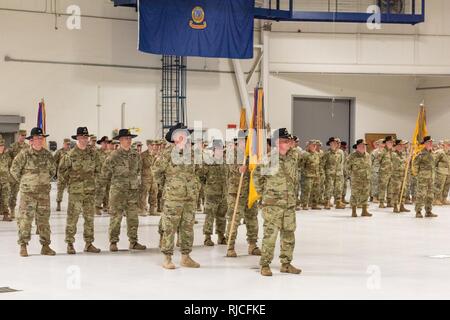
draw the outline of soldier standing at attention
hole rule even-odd
[[[396,140],[394,149],[395,150],[392,155],[392,159],[393,169],[391,181],[388,192],[389,192],[390,196],[389,198],[392,199],[393,205],[393,212],[396,213],[407,212],[411,212],[404,207],[405,199],[406,199],[407,185],[405,185],[405,189],[401,200],[399,199],[405,174],[406,166],[408,160],[407,156],[404,151],[408,141],[402,140]]]
[[[145,152],[141,153],[142,167],[142,182],[140,194],[140,199],[139,208],[141,212],[140,215],[147,216],[147,203],[150,202],[154,205],[150,208],[151,215],[155,215],[155,210],[156,195],[153,190],[157,189],[156,182],[154,178],[153,171],[154,160],[150,150],[152,141],[147,141],[148,148]],[[149,195],[155,199],[148,199]],[[153,191],[151,194],[150,191]]]
[[[191,132],[183,124],[179,123],[171,128],[166,135],[166,140],[174,145],[162,152],[155,166],[155,176],[165,176],[164,197],[164,204],[162,216],[162,230],[161,251],[164,255],[163,269],[175,269],[172,259],[174,248],[174,241],[175,235],[179,229],[180,242],[182,257],[181,262],[181,266],[192,268],[198,268],[201,266],[190,257],[192,249],[194,238],[195,207],[198,193],[198,179],[196,169],[190,144],[188,138]]]
[[[375,149],[370,153],[371,157],[372,166],[371,185],[371,195],[370,200],[375,203],[379,203],[378,196],[378,182],[379,176],[380,162],[381,156],[385,148],[384,139],[379,139],[374,143]]]
[[[320,155],[316,151],[317,143],[316,145],[316,140],[310,140],[306,146],[307,152],[303,156],[300,163],[300,167],[303,181],[301,193],[301,197],[302,207],[303,210],[308,210],[310,204],[312,209],[317,210],[321,209],[318,205],[318,191],[320,176]]]
[[[442,144],[442,148],[436,152],[435,159],[436,176],[435,177],[435,186],[434,205],[446,205],[450,204],[447,199],[450,187],[450,140],[445,139]]]
[[[357,150],[350,155],[349,156],[346,164],[351,183],[351,198],[350,202],[352,209],[352,217],[357,217],[356,210],[358,206],[362,206],[362,217],[370,217],[373,215],[368,212],[368,202],[370,190],[371,164],[370,156],[366,151],[366,141],[360,138],[352,148]]]
[[[203,231],[205,237],[204,244],[207,246],[213,246],[214,244],[211,238],[213,232],[214,220],[216,223],[216,233],[218,236],[218,244],[226,244],[225,234],[227,205],[226,192],[226,166],[224,163],[224,147],[221,140],[213,140],[212,148],[213,154],[212,156],[205,159],[206,163],[202,169],[202,176],[204,177],[205,185],[205,195],[206,199],[205,204],[205,212],[206,216]]]
[[[17,155],[23,150],[29,148],[29,145],[25,142],[27,134],[27,130],[19,130],[18,141],[14,143],[10,146],[10,155],[13,161]],[[14,219],[18,192],[19,192],[19,183],[12,179],[10,183],[10,194],[9,205],[11,217]]]
[[[324,209],[331,210],[331,197],[334,196],[335,209],[345,209],[345,204],[341,203],[342,195],[343,169],[344,159],[345,155],[339,147],[340,143],[339,138],[331,137],[326,144],[330,149],[325,152],[323,156],[323,165],[325,172],[326,177],[325,182],[326,190],[325,205]]]
[[[430,136],[426,136],[421,143],[425,147],[420,154],[414,159],[412,172],[417,178],[416,201],[415,208],[416,214],[416,218],[423,218],[421,211],[425,205],[426,217],[431,219],[438,216],[432,213],[432,208],[434,197],[434,183],[435,167],[434,158],[432,153],[433,141]]]
[[[119,141],[121,147],[112,153],[106,160],[102,169],[102,190],[101,194],[105,193],[106,185],[110,182],[110,194],[109,198],[110,204],[110,225],[109,229],[110,247],[110,252],[118,252],[117,244],[119,240],[121,224],[124,213],[127,221],[127,232],[130,250],[145,250],[147,247],[138,243],[138,229],[139,223],[138,214],[139,210],[138,206],[142,164],[139,153],[131,150],[132,139],[138,136],[131,134],[130,129],[121,129],[118,135],[113,139]]]
[[[2,138],[0,138],[0,204],[1,208],[0,214],[3,214],[3,221],[9,222],[13,220],[9,215],[8,204],[10,196],[10,169],[12,161],[11,157],[8,151],[6,151],[5,140]]]
[[[102,208],[104,212],[108,212],[109,200],[109,184],[107,185],[103,196],[100,188],[104,187],[100,185],[101,179],[101,169],[100,172],[97,172],[97,178],[96,176],[97,181],[96,200],[96,214],[99,215],[103,214],[101,213]],[[97,145],[100,145],[100,149],[97,150],[98,159],[100,168],[102,167],[107,158],[111,152],[108,147],[109,144],[111,144],[111,140],[109,140],[107,136],[103,136],[98,142],[97,140]]]
[[[393,207],[392,204],[391,199],[387,198],[387,194],[388,186],[390,182],[392,174],[392,157],[394,141],[392,136],[387,136],[384,140],[385,148],[380,156],[380,163],[378,184],[379,192],[378,191],[379,208],[386,208]],[[386,197],[387,199],[387,205],[385,205]]]
[[[346,201],[347,189],[347,187],[349,179],[349,175],[346,168],[346,162],[349,155],[348,149],[348,145],[346,141],[341,141],[340,145],[340,149],[344,152],[344,156],[345,156],[343,167],[344,167],[344,177],[343,184],[342,203],[344,204],[348,204],[350,203]]]
[[[280,235],[280,253],[281,267],[280,272],[285,273],[300,274],[301,270],[291,265],[295,243],[296,217],[295,209],[297,196],[295,192],[297,183],[298,161],[298,157],[290,155],[292,151],[290,143],[291,136],[285,128],[278,130],[277,135],[271,140],[275,140],[276,149],[271,152],[278,153],[279,158],[278,165],[273,168],[269,168],[259,165],[255,172],[255,185],[258,192],[261,196],[262,212],[264,220],[264,234],[262,244],[262,252],[260,262],[261,269],[260,271],[262,276],[272,276],[272,272],[270,266],[274,256],[275,246],[278,235]],[[263,172],[270,169],[270,172]]]
[[[44,143],[44,138],[49,137],[39,128],[33,128],[28,139],[31,144],[31,148],[27,148],[16,157],[13,162],[10,171],[12,178],[18,183],[20,183],[20,204],[18,225],[19,227],[19,235],[20,255],[23,257],[28,257],[27,246],[31,238],[31,226],[36,215],[37,226],[39,230],[40,242],[42,246],[41,254],[52,256],[56,254],[49,246],[51,242],[50,235],[51,234],[49,221],[50,217],[50,201],[51,179],[56,175],[56,166],[52,154],[43,147]]]
[[[60,162],[63,158],[65,154],[67,154],[70,150],[70,139],[66,138],[63,142],[63,147],[57,151],[56,152],[54,156],[55,163],[57,167],[57,177],[58,175],[58,169]],[[57,206],[56,211],[61,211],[61,203],[63,199],[63,193],[67,186],[62,180],[58,178],[57,187]]]
[[[85,246],[84,251],[91,253],[99,253],[101,249],[97,249],[93,244],[94,240],[94,224],[96,185],[96,181],[101,170],[101,165],[98,157],[98,153],[88,147],[89,137],[89,133],[87,127],[79,127],[76,134],[71,138],[78,141],[76,146],[63,157],[58,170],[60,179],[67,183],[69,195],[66,230],[67,254],[76,254],[74,246],[77,225],[80,214],[83,214],[84,222],[84,235]]]

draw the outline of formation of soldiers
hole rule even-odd
[[[142,153],[142,144],[131,140],[137,137],[124,128],[111,140],[90,135],[87,127],[80,127],[71,138],[76,142],[73,148],[71,139],[65,139],[63,146],[53,155],[44,147],[46,135],[38,128],[34,128],[28,137],[26,131],[20,130],[18,141],[6,150],[4,140],[0,138],[0,207],[4,222],[14,220],[17,194],[20,188],[20,202],[18,216],[20,255],[26,257],[33,222],[35,222],[42,246],[41,255],[56,255],[50,247],[50,194],[52,178],[57,177],[56,209],[60,212],[64,189],[68,192],[66,232],[67,254],[76,254],[74,243],[79,217],[84,216],[84,252],[99,253],[100,249],[94,246],[94,215],[110,214],[109,250],[117,253],[122,219],[125,216],[130,250],[145,250],[146,246],[138,242],[139,215],[161,215],[159,227],[160,241],[159,246],[164,256],[163,268],[176,269],[172,259],[175,246],[180,246],[182,267],[197,268],[201,265],[191,257],[194,238],[195,213],[200,203],[204,203],[205,223],[203,227],[204,246],[215,246],[213,239],[214,227],[218,245],[227,245],[226,257],[237,257],[235,242],[239,226],[245,225],[249,255],[260,256],[261,275],[272,276],[270,265],[273,259],[276,240],[280,234],[282,272],[298,274],[302,271],[292,265],[296,225],[296,210],[342,209],[346,209],[346,187],[349,180],[351,188],[350,206],[353,217],[357,217],[357,208],[362,208],[362,217],[372,217],[367,208],[369,201],[379,204],[380,208],[392,207],[394,213],[409,212],[405,205],[415,203],[416,218],[423,218],[422,210],[425,206],[425,217],[437,217],[432,211],[433,205],[449,205],[447,198],[450,187],[450,140],[445,140],[436,147],[431,136],[422,140],[423,150],[411,163],[407,152],[408,142],[387,137],[375,143],[375,149],[369,154],[364,139],[358,140],[349,155],[346,143],[333,136],[325,143],[329,150],[321,151],[322,143],[317,140],[307,141],[305,150],[300,149],[300,140],[283,128],[276,131],[272,139],[268,139],[268,159],[275,154],[278,160],[278,166],[271,166],[267,160],[258,166],[253,176],[257,191],[261,196],[257,204],[247,207],[251,174],[247,166],[238,161],[239,155],[245,155],[247,132],[239,131],[237,138],[225,145],[221,140],[214,140],[210,147],[190,141],[191,131],[181,123],[171,128],[164,140],[147,140],[147,150]],[[262,213],[264,233],[261,250],[258,246],[258,208]]]

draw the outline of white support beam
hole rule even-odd
[[[248,91],[246,85],[246,81],[245,77],[240,61],[236,59],[233,59],[232,61],[234,69],[237,84],[240,96],[241,102],[241,107],[247,108],[246,109],[247,115],[247,119],[250,119],[251,115],[251,105],[250,103]]]

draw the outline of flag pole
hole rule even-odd
[[[409,150],[408,160],[406,165],[402,186],[398,203],[401,205],[402,203],[403,194],[404,194],[406,186],[406,182],[410,165],[412,160],[413,150],[413,144],[411,143]]]

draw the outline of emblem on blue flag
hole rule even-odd
[[[190,20],[189,24],[192,29],[202,30],[206,28],[207,24],[205,20],[205,13],[203,8],[199,6],[196,6],[192,11],[192,20]]]

